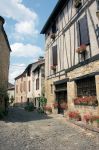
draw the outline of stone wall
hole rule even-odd
[[[6,90],[7,90],[8,82],[9,67],[9,61],[10,53],[10,49],[7,38],[6,34],[3,28],[3,25],[4,21],[2,17],[0,17],[0,88],[2,88]],[[5,102],[3,98],[3,101],[1,97],[0,105],[1,109],[5,110]]]

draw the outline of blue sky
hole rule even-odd
[[[12,51],[10,61],[10,70],[9,81],[13,83],[14,82],[14,78],[23,72],[23,71],[28,64],[33,62],[36,61],[39,56],[44,55],[44,35],[40,35],[40,32],[56,4],[58,0],[9,0],[2,0],[0,3],[0,15],[4,17],[6,22],[4,26],[6,32],[11,46]]]

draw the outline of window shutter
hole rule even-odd
[[[87,18],[85,15],[83,18],[79,20],[79,24],[80,34],[80,45],[85,44],[85,45],[89,45],[90,41],[89,40],[89,34],[88,29]]]
[[[99,10],[99,0],[97,0],[97,10]]]
[[[77,36],[78,46],[80,46],[80,27],[79,29],[80,25],[79,27],[79,22],[78,20],[77,27]]]
[[[52,48],[52,54],[53,62],[53,66],[56,66],[57,64],[57,45],[53,47]]]
[[[52,26],[52,33],[56,33],[56,23],[54,22]]]

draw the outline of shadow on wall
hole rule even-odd
[[[9,122],[15,123],[18,122],[26,122],[35,121],[49,119],[53,118],[49,116],[48,116],[45,114],[40,114],[35,110],[31,112],[28,112],[23,109],[25,108],[19,107],[10,107],[9,110],[8,116],[7,116],[3,119],[6,123]]]

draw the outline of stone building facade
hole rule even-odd
[[[7,91],[8,83],[9,66],[10,53],[11,51],[7,36],[4,29],[3,25],[5,21],[0,15],[0,87],[1,91]],[[1,95],[0,102],[0,110],[1,108],[4,112],[5,110],[6,105],[5,101]]]
[[[35,87],[36,87],[35,83],[36,85],[35,81],[38,74],[36,74],[36,69],[40,67],[40,68],[42,68],[41,66],[45,65],[44,64],[44,59],[43,59],[28,65],[28,66],[22,74],[15,78],[15,105],[24,105],[29,102],[35,102],[35,98],[38,98],[36,97],[41,96],[41,89],[42,91],[41,85],[39,91],[37,91],[38,89],[36,91]],[[41,84],[42,81],[41,78],[39,79]],[[41,71],[40,74],[41,76]]]
[[[99,104],[98,106],[99,100],[99,1],[97,0],[59,0],[44,26],[40,34],[45,34],[45,90],[46,96],[48,100],[48,105],[54,106],[53,103],[57,100],[59,105],[63,101],[68,104],[68,111],[73,110],[79,110],[83,114],[88,111],[97,114],[99,111]],[[85,98],[83,97],[92,98],[96,98],[94,107],[92,104],[85,106],[75,105],[74,100],[76,98]],[[63,111],[58,107],[58,113],[63,113]]]

